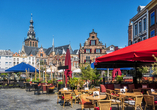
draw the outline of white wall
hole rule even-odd
[[[13,66],[13,60],[12,56],[0,56],[0,68],[3,69],[7,69]]]

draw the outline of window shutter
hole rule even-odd
[[[100,53],[102,53],[102,49],[100,49]]]
[[[90,52],[91,54],[91,50],[90,48]]]
[[[95,48],[95,52],[96,54],[96,50]]]
[[[90,41],[90,46],[91,44],[91,39]]]
[[[84,53],[86,53],[86,49],[84,49]]]
[[[91,64],[91,59],[90,62]]]
[[[86,60],[84,60],[84,63],[86,63]]]
[[[96,39],[95,41],[95,46],[96,44]]]

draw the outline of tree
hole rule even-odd
[[[84,81],[85,79],[87,83],[87,79],[88,80],[92,81],[96,76],[95,71],[96,73],[96,69],[92,69],[90,65],[88,63],[87,67],[83,66],[81,68],[82,73],[81,77]],[[87,86],[88,88],[88,85]]]

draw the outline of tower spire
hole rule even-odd
[[[33,16],[31,12],[31,14],[31,21]]]

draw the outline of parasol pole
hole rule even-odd
[[[46,73],[46,64],[45,67],[45,82],[47,82]]]
[[[36,67],[35,69],[35,82],[36,80]]]
[[[26,79],[28,79],[27,70],[25,70],[26,72]]]
[[[53,82],[52,70],[52,65],[51,68],[51,79]]]

